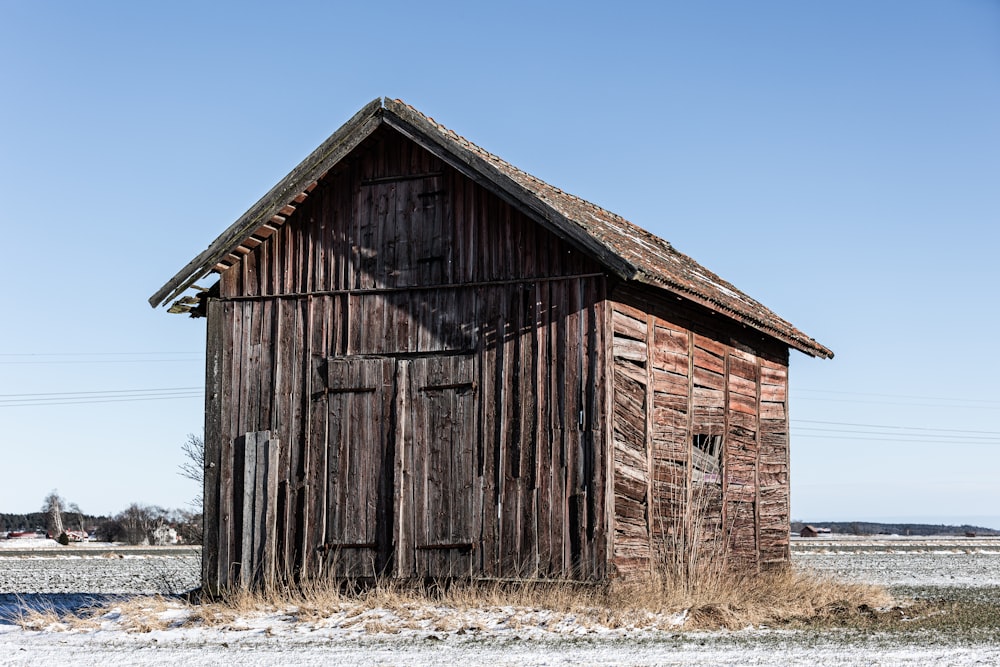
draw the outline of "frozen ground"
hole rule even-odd
[[[299,619],[291,612],[235,618],[211,627],[184,622],[189,612],[177,603],[166,603],[160,613],[164,629],[135,626],[126,613],[113,610],[88,629],[27,631],[10,622],[23,604],[71,608],[96,600],[107,602],[131,593],[174,593],[197,584],[198,554],[189,550],[111,549],[108,545],[75,549],[13,549],[0,547],[0,665],[66,664],[89,665],[177,664],[192,665],[240,664],[249,665],[452,665],[461,663],[503,665],[919,665],[969,665],[1000,664],[1000,643],[934,632],[900,634],[835,631],[784,631],[750,628],[742,631],[705,633],[579,626],[570,618],[537,613],[526,624],[523,610],[501,609],[478,611],[431,610],[416,614],[379,610],[340,613],[323,619]],[[795,563],[847,579],[914,588],[987,590],[1000,584],[1000,542],[978,539],[962,541],[874,540],[798,541],[792,546]]]
[[[535,665],[682,665],[703,666],[734,665],[791,666],[842,665],[994,665],[1000,663],[1000,648],[993,646],[887,645],[851,637],[823,637],[783,639],[764,633],[737,633],[725,637],[697,636],[653,638],[629,636],[589,639],[440,638],[340,638],[250,635],[235,633],[201,633],[188,639],[172,632],[108,636],[97,633],[62,635],[47,633],[35,636],[7,633],[0,626],[0,647],[7,651],[2,664],[16,665],[59,664],[90,665],[182,664],[187,665],[350,665],[360,667],[379,665],[475,665],[512,666]]]
[[[975,587],[1000,586],[1000,538],[992,537],[966,538],[912,538],[887,536],[876,538],[821,538],[793,540],[793,556],[796,566],[809,568],[843,580],[860,581],[887,586],[922,587],[933,586],[956,586]]]
[[[196,547],[119,547],[93,542],[85,546],[63,547],[50,540],[38,540],[56,544],[55,550],[42,543],[37,549],[0,547],[0,595],[15,593],[50,594],[71,593],[112,594],[126,593],[131,594],[182,593],[198,586],[200,567],[200,549]]]

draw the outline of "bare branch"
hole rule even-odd
[[[179,466],[180,474],[185,477],[199,483],[203,482],[204,474],[204,441],[202,437],[192,434],[188,434],[187,440],[182,446],[182,450],[185,455],[187,460]]]

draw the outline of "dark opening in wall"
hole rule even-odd
[[[721,484],[721,467],[722,435],[694,434],[692,444],[692,480],[697,483],[712,484]]]

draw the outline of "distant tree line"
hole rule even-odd
[[[49,512],[43,511],[22,514],[12,513],[0,513],[0,532],[21,531],[48,531],[49,521]],[[76,524],[82,522],[84,529],[97,526],[111,517],[81,513],[70,523],[65,526],[70,529],[79,529]]]
[[[156,530],[162,527],[172,528],[184,544],[200,544],[202,540],[202,516],[200,510],[167,509],[156,506],[134,503],[114,516],[91,515],[85,513],[74,503],[68,503],[54,490],[44,499],[41,511],[24,514],[0,513],[0,532],[23,531],[41,531],[65,544],[67,531],[93,532],[100,541],[136,544],[153,543]]]
[[[840,522],[816,522],[795,521],[791,523],[791,532],[798,534],[805,525],[828,528],[835,534],[848,535],[877,535],[882,534],[924,536],[960,536],[971,533],[981,536],[1000,535],[1000,531],[980,526],[906,523],[885,523],[852,521]]]
[[[81,531],[96,534],[97,540],[135,544],[152,543],[158,529],[165,527],[175,530],[182,543],[201,544],[203,536],[203,501],[200,493],[191,503],[191,510],[167,509],[157,506],[134,503],[121,512],[113,516],[88,515],[82,512],[77,504],[68,502],[60,496],[56,489],[45,497],[40,511],[26,514],[0,513],[0,532],[25,531],[45,532],[62,543],[67,544],[67,531]],[[203,482],[205,454],[203,437],[188,433],[187,440],[181,445],[185,460],[179,468],[179,474],[198,483],[199,490]]]
[[[188,544],[200,544],[202,540],[202,514],[178,509],[167,509],[160,507],[134,503],[125,510],[104,522],[97,528],[98,540],[112,542],[125,542],[129,544],[140,544],[153,541],[152,536],[158,528],[166,526],[174,529],[182,542]]]

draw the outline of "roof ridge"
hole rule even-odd
[[[654,235],[631,222],[622,216],[579,196],[564,190],[520,168],[455,131],[437,121],[433,117],[423,113],[403,100],[396,97],[393,101],[405,107],[412,112],[422,117],[428,121],[443,133],[448,135],[469,147],[475,150],[475,152],[507,167],[511,170],[526,177],[537,184],[546,186],[554,190],[559,194],[571,198],[613,218],[633,225],[638,230],[670,245],[668,241]]]
[[[597,261],[617,278],[666,290],[777,339],[812,356],[833,357],[833,353],[727,281],[670,245],[669,241],[596,204],[557,187],[529,173],[475,143],[398,98],[381,97],[365,105],[167,283],[149,301],[155,307],[175,298],[207,273],[239,261],[241,245],[272,221],[281,225],[323,177],[384,123],[390,126],[500,196],[508,198],[538,222],[568,240]]]

